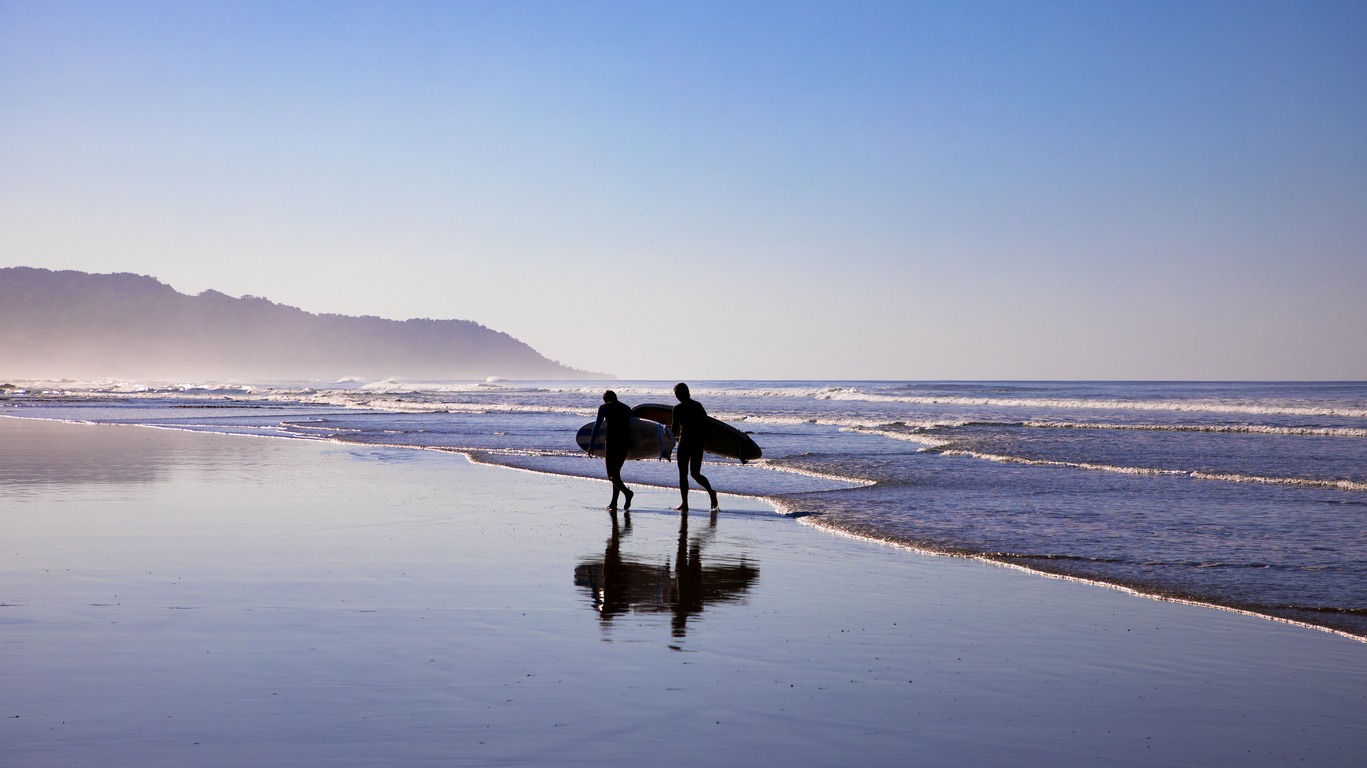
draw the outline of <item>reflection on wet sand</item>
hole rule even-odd
[[[37,419],[0,418],[0,489],[65,485],[132,485],[156,482],[164,479],[178,466],[210,471],[228,454],[267,462],[271,446],[247,445],[235,440],[208,440],[186,433],[116,425],[78,425]]]
[[[740,602],[758,575],[759,569],[743,556],[711,558],[712,564],[704,566],[702,560],[703,541],[715,529],[710,526],[704,534],[689,538],[689,515],[681,514],[677,548],[672,568],[667,557],[662,565],[623,557],[621,550],[622,540],[631,533],[631,516],[626,514],[620,527],[616,515],[612,515],[612,529],[602,559],[582,561],[575,569],[575,585],[588,589],[603,623],[609,623],[618,615],[630,613],[672,613],[672,635],[680,638],[685,636],[689,618],[702,612],[708,604]]]

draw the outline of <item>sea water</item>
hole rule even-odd
[[[986,559],[1027,569],[1314,625],[1367,639],[1367,383],[1208,383],[728,381],[689,383],[710,414],[751,433],[765,456],[746,465],[710,456],[704,471],[720,492],[768,497],[780,511],[822,528],[933,552]],[[0,393],[0,414],[104,423],[131,423],[182,429],[461,451],[480,461],[549,473],[601,478],[603,464],[576,449],[574,433],[596,410],[608,386],[626,403],[672,403],[672,382],[343,382],[168,386],[99,382]],[[668,461],[629,462],[623,474],[628,484],[673,487],[678,472]]]

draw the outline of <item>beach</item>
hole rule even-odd
[[[1323,631],[1232,612],[1139,597],[1124,591],[838,535],[776,513],[766,501],[722,494],[722,513],[678,515],[676,491],[641,487],[630,517],[605,513],[607,482],[478,465],[445,451],[4,418],[0,420],[0,510],[7,534],[0,555],[0,765],[588,765],[612,761],[720,765],[1356,765],[1367,750],[1367,644]]]

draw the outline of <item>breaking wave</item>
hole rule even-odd
[[[1132,475],[1150,475],[1183,476],[1203,480],[1350,491],[1367,491],[1367,482],[1342,479],[1326,479],[1260,476],[1231,473],[1219,473],[1146,467],[1121,466],[1087,462],[1077,462],[1037,459],[959,449],[945,449],[937,452],[945,456],[961,456],[1001,463],[1100,471]]]
[[[1256,404],[1234,403],[1209,400],[1120,400],[1053,398],[1002,398],[955,396],[909,396],[874,394],[851,388],[831,388],[814,395],[819,399],[898,403],[922,405],[953,405],[957,406],[1017,408],[1024,407],[1082,410],[1135,411],[1161,411],[1191,413],[1226,413],[1248,415],[1278,415],[1324,417],[1367,418],[1367,409],[1338,406],[1306,406],[1286,404]]]
[[[1357,428],[1293,427],[1259,425],[1186,425],[1164,424],[1117,424],[1074,422],[1027,421],[1019,423],[1021,427],[1048,429],[1106,430],[1242,434],[1337,437],[1358,438],[1367,437],[1367,429]]]

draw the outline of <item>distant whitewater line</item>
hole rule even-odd
[[[1157,424],[1113,424],[1073,422],[1026,421],[1019,424],[1024,427],[1052,429],[1080,429],[1140,431],[1245,434],[1337,437],[1356,438],[1367,437],[1367,429],[1357,428],[1285,427],[1261,425],[1179,425]]]
[[[1247,483],[1348,491],[1367,491],[1367,482],[1339,479],[1292,478],[1248,475],[1233,473],[1214,473],[1198,471],[1142,467],[1119,466],[1097,463],[1036,459],[959,449],[945,449],[937,452],[945,456],[961,456],[1002,463],[1009,463],[1045,467],[1053,467],[1099,471],[1133,475],[1154,475],[1184,476],[1196,479],[1240,483]]]
[[[521,392],[580,393],[595,403],[603,385],[566,387],[515,386],[507,382],[471,381],[446,382],[352,381],[353,388],[336,390],[300,385],[229,384],[219,382],[160,384],[107,380],[103,381],[23,382],[26,387],[56,394],[78,394],[83,396],[138,395],[146,397],[211,396],[248,396],[401,412],[553,412],[592,416],[593,407],[561,407],[546,405],[518,405],[488,402],[477,404],[436,399],[404,400],[398,395],[409,394],[421,397],[487,393],[504,389]],[[1282,426],[1251,424],[1132,424],[1043,420],[1001,421],[967,419],[937,419],[876,424],[860,419],[823,416],[787,416],[720,411],[712,415],[725,421],[780,426],[815,425],[835,427],[935,447],[947,442],[927,431],[965,427],[1013,427],[1039,429],[1203,433],[1348,438],[1367,438],[1366,428]],[[672,390],[665,387],[615,386],[623,396],[657,396],[661,401],[672,402]],[[809,397],[826,389],[763,389],[768,396]],[[852,400],[903,402],[910,399],[870,395]],[[749,392],[716,388],[711,394],[760,397]],[[1345,415],[1354,409],[1319,409]],[[1149,411],[1198,409],[1140,408]],[[324,388],[327,382],[308,382]],[[1268,407],[1264,413],[1282,413]],[[1024,402],[1000,399],[996,402]],[[698,389],[699,397],[708,390]]]
[[[842,388],[838,388],[816,397],[822,399],[933,405],[989,406],[996,407],[1030,407],[1068,409],[1231,413],[1252,415],[1328,416],[1354,418],[1367,418],[1367,409],[1355,408],[1273,405],[1247,405],[1195,400],[1182,402],[1034,398],[986,398],[955,396],[914,396],[880,395]]]
[[[896,426],[905,429],[935,429],[969,427],[1013,427],[1037,429],[1162,432],[1263,435],[1274,436],[1299,436],[1353,438],[1367,438],[1367,428],[1289,427],[1262,425],[1189,425],[1167,424],[1116,424],[1081,422],[1032,421],[1013,422],[964,420],[960,421],[943,420],[916,424],[901,422],[890,425],[865,426],[855,427],[861,431],[880,434],[898,439],[933,440],[931,436],[891,431],[887,427]]]
[[[692,386],[694,397],[797,398],[892,403],[919,405],[1016,408],[1025,407],[1060,409],[1195,413],[1225,413],[1247,415],[1327,416],[1350,418],[1367,418],[1367,408],[1311,406],[1280,404],[1246,404],[1204,400],[1133,400],[1066,398],[1023,398],[917,395],[888,395],[866,392],[856,387],[804,386],[773,386],[760,382],[744,388]],[[621,384],[615,387],[619,394],[668,397],[673,391],[667,386],[658,387]],[[553,391],[568,393],[581,392],[591,395],[595,387],[563,387]]]

